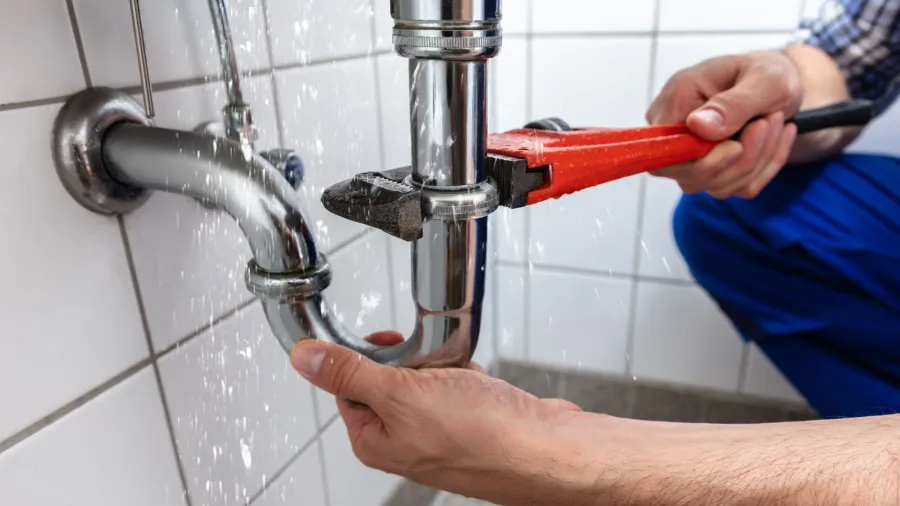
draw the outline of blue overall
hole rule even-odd
[[[756,200],[717,200],[705,194],[685,195],[677,206],[673,219],[676,242],[698,283],[715,299],[745,339],[755,342],[819,413],[825,418],[863,416],[900,412],[900,159],[865,155],[846,155],[819,164],[786,167]]]

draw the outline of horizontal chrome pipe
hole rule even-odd
[[[277,171],[260,156],[244,152],[239,144],[223,139],[174,130],[121,123],[109,129],[103,143],[104,161],[111,177],[121,183],[129,186],[183,194],[223,209],[235,219],[246,236],[256,262],[264,271],[280,273],[302,272],[319,264],[319,254],[311,231],[302,213],[298,195]]]

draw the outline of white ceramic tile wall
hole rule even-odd
[[[6,155],[0,166],[17,185],[0,197],[1,233],[16,240],[2,255],[4,347],[0,363],[0,486],[14,503],[47,506],[76,496],[95,506],[240,503],[259,494],[258,504],[377,505],[397,479],[358,466],[331,398],[315,392],[293,374],[240,280],[248,248],[231,221],[180,196],[158,195],[122,222],[83,211],[59,186],[47,147],[52,121],[63,97],[87,85],[134,86],[138,81],[126,2],[33,0],[0,20],[0,145]],[[738,389],[740,364],[747,364],[742,392],[792,399],[797,395],[755,347],[746,352],[715,305],[691,282],[672,243],[667,221],[678,190],[651,178],[632,178],[573,197],[491,217],[491,262],[482,339],[476,359],[485,364],[500,356],[730,390]],[[347,324],[361,334],[390,327],[408,333],[413,320],[409,281],[409,245],[328,215],[317,200],[325,186],[359,171],[398,167],[409,162],[406,62],[390,53],[391,24],[388,0],[236,0],[229,2],[241,70],[255,72],[244,84],[262,133],[260,147],[294,147],[302,153],[310,175],[303,190],[316,230],[337,271],[329,297]],[[507,0],[504,4],[507,44],[491,69],[491,131],[512,129],[531,119],[558,114],[578,126],[639,126],[652,93],[677,68],[718,52],[779,44],[811,2],[672,0],[623,2],[577,0]],[[151,75],[157,85],[158,123],[184,129],[217,117],[224,98],[206,3],[162,1],[142,2]],[[892,110],[853,149],[884,152],[898,117]]]
[[[128,504],[288,504],[377,506],[398,480],[367,470],[354,461],[344,427],[336,419],[335,401],[298,378],[270,331],[261,310],[243,287],[243,271],[250,252],[241,233],[226,215],[204,209],[183,196],[155,194],[144,207],[120,221],[83,211],[64,191],[53,169],[48,136],[62,99],[87,85],[122,87],[139,83],[127,3],[86,0],[37,0],[0,21],[0,137],[6,156],[0,166],[17,185],[0,200],[0,209],[6,217],[29,216],[30,220],[3,219],[0,231],[19,246],[4,248],[3,352],[0,356],[0,482],[12,502],[40,506],[70,502],[74,496],[97,506]],[[395,255],[397,241],[329,215],[318,202],[325,186],[356,173],[409,163],[407,62],[391,53],[388,2],[365,0],[320,1],[236,0],[228,2],[241,72],[254,71],[242,84],[260,131],[259,148],[294,147],[303,155],[309,176],[302,190],[320,242],[336,270],[327,299],[348,327],[359,334],[402,327],[399,311],[410,308],[409,278],[408,243]],[[186,129],[219,117],[225,96],[206,2],[142,2],[158,126]],[[488,366],[494,360],[493,285],[489,282],[478,361]],[[510,14],[525,34],[528,10]]]

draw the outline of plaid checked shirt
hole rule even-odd
[[[892,104],[900,93],[900,0],[827,0],[819,10],[817,18],[804,22],[801,26],[801,40],[826,52],[835,60],[846,78],[852,97],[873,100],[878,115]]]

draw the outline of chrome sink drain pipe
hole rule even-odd
[[[62,107],[54,125],[53,155],[61,182],[74,199],[89,210],[105,214],[125,214],[144,204],[152,190],[183,194],[231,214],[246,236],[254,258],[246,271],[247,288],[259,297],[274,333],[286,351],[303,338],[317,338],[347,346],[381,363],[412,367],[465,366],[469,361],[478,341],[485,276],[488,214],[497,208],[496,190],[486,178],[486,62],[499,48],[499,0],[392,0],[397,53],[410,59],[410,96],[413,160],[408,183],[417,187],[423,216],[419,238],[413,242],[412,275],[418,314],[415,332],[403,343],[388,348],[369,344],[343,327],[323,296],[331,281],[331,267],[318,249],[297,191],[299,179],[291,179],[290,168],[300,162],[294,157],[248,150],[251,116],[242,99],[223,0],[209,0],[223,63],[229,96],[222,133],[207,125],[193,132],[158,128],[129,94],[108,88],[91,88],[75,94]]]
[[[486,172],[487,142],[487,60],[497,54],[501,44],[499,0],[394,0],[391,7],[395,25],[393,41],[398,54],[409,59],[411,137],[412,145],[411,183],[425,187],[422,237],[412,243],[412,289],[418,316],[415,338],[422,338],[424,348],[448,347],[445,359],[453,363],[468,362],[477,345],[481,325],[487,262],[488,215],[497,208],[495,189],[488,183]]]

